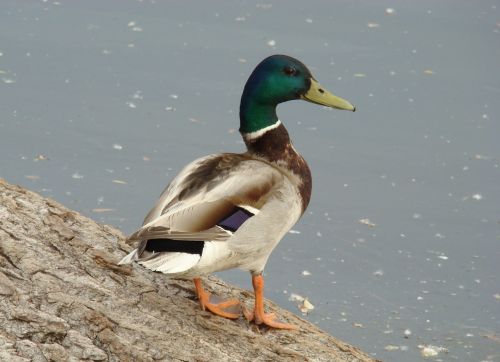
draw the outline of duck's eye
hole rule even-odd
[[[289,76],[293,76],[297,74],[297,70],[293,67],[292,66],[288,66],[283,69],[284,74],[288,75]]]

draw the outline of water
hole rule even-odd
[[[283,52],[303,60],[327,89],[354,102],[357,113],[334,111],[297,101],[279,106],[279,115],[313,170],[314,191],[308,212],[273,252],[266,270],[266,296],[300,315],[295,302],[288,300],[293,292],[308,298],[315,308],[306,318],[325,330],[385,361],[420,361],[422,345],[444,346],[432,360],[499,361],[500,274],[499,106],[500,2],[432,1],[382,3],[365,1],[210,2],[96,1],[3,1],[0,16],[0,176],[46,195],[101,222],[109,223],[129,234],[137,227],[165,185],[187,163],[198,156],[221,151],[243,151],[237,120],[240,93],[251,70],[264,56]],[[220,274],[224,279],[249,289],[248,274],[232,271]]]

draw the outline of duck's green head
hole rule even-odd
[[[346,110],[355,111],[355,107],[347,101],[330,93],[317,82],[304,64],[296,59],[285,55],[274,55],[265,59],[254,69],[245,86],[240,105],[240,132],[245,133],[255,132],[277,123],[276,108],[277,104],[296,99],[303,99],[310,102],[334,108]]]

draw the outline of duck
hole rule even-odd
[[[267,57],[258,64],[246,82],[241,98],[239,114],[240,122],[239,130],[246,146],[246,152],[213,154],[193,160],[170,182],[145,218],[142,226],[128,237],[127,243],[136,243],[137,247],[122,259],[119,264],[137,263],[146,268],[173,278],[192,279],[201,309],[225,318],[236,319],[243,314],[248,321],[264,327],[279,329],[298,329],[295,325],[280,320],[272,313],[266,313],[264,309],[264,281],[263,272],[271,252],[304,213],[310,201],[312,188],[312,178],[308,164],[293,145],[287,130],[276,114],[277,104],[293,100],[303,100],[335,109],[356,111],[350,102],[331,93],[320,84],[302,62],[290,56],[278,54]],[[211,273],[237,268],[250,272],[254,294],[254,310],[249,310],[236,299],[223,299],[206,291],[201,279]]]

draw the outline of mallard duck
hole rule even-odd
[[[138,247],[121,260],[120,264],[136,262],[150,270],[163,273],[171,277],[192,278],[201,308],[223,317],[234,319],[240,316],[241,309],[239,300],[223,300],[211,295],[203,288],[201,277],[214,272],[235,268],[246,270],[251,273],[255,297],[254,311],[243,308],[243,313],[248,320],[260,325],[282,329],[295,329],[295,326],[278,320],[272,313],[265,313],[263,291],[264,286],[263,271],[269,256],[278,243],[303,214],[310,201],[312,183],[310,170],[307,163],[294,147],[285,126],[277,117],[276,108],[279,103],[300,99],[321,105],[344,110],[355,111],[355,107],[347,101],[330,93],[318,83],[304,64],[296,59],[285,55],[273,55],[263,60],[253,71],[245,85],[240,104],[240,132],[248,150],[241,154],[227,153],[215,154],[200,158],[190,163],[171,181],[145,219],[142,227],[128,237],[128,242],[137,242]]]

